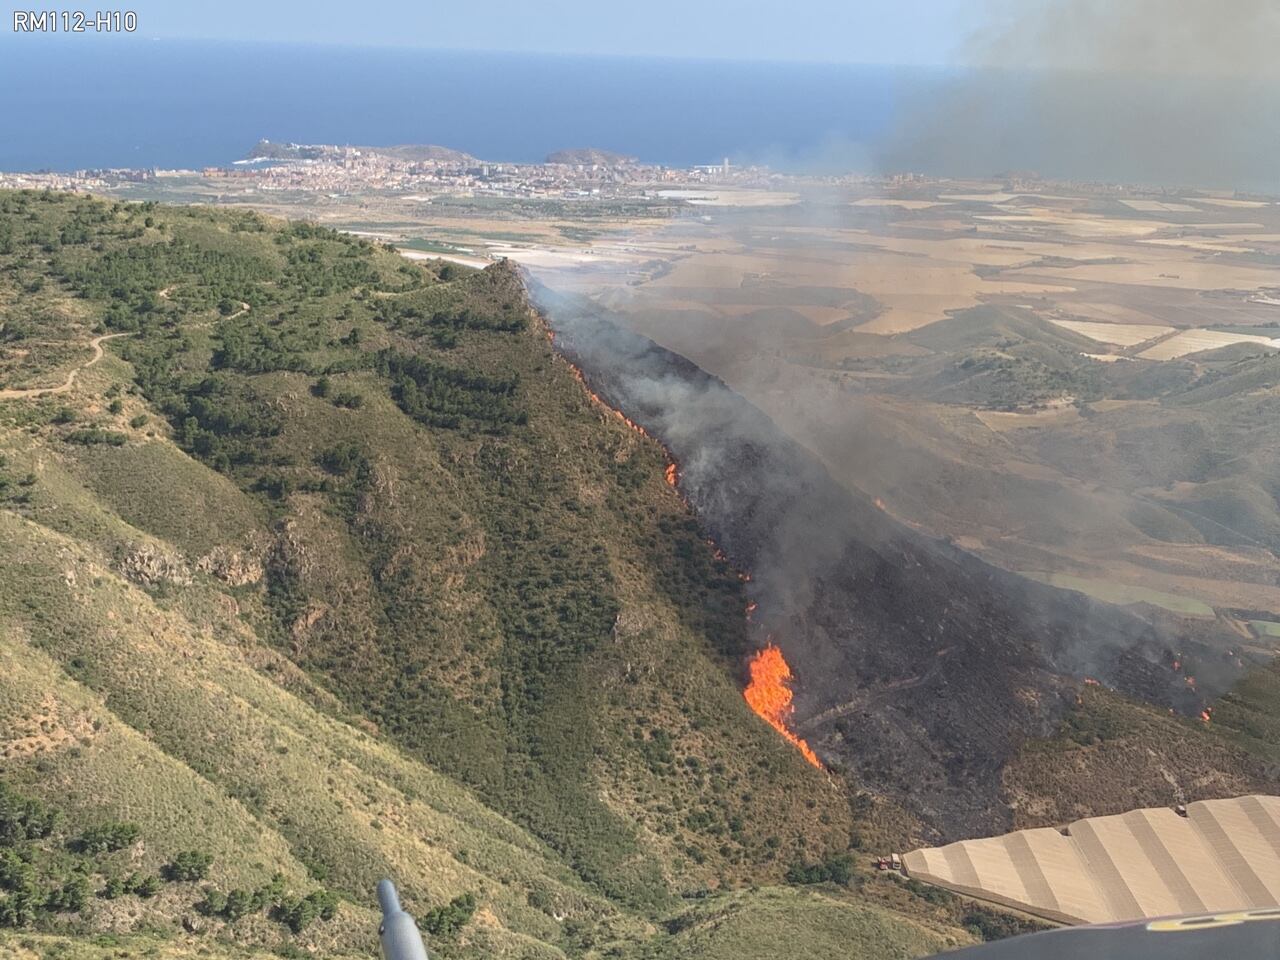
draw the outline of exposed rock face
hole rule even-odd
[[[248,550],[234,550],[220,545],[197,561],[196,569],[206,573],[233,587],[238,587],[260,582],[264,575],[264,566],[260,558]]]
[[[887,516],[871,500],[836,483],[817,459],[787,437],[758,409],[688,361],[604,319],[595,304],[562,298],[533,283],[533,296],[546,311],[559,347],[581,368],[595,392],[665,442],[679,464],[679,487],[730,560],[753,575],[749,589],[759,606],[753,621],[782,648],[798,679],[795,727],[828,765],[849,771],[855,783],[895,796],[944,838],[1007,829],[1011,817],[1000,796],[1000,771],[1025,738],[1052,732],[1082,677],[1091,676],[1137,697],[1188,712],[1200,709],[1201,698],[1167,667],[1174,650],[1189,644],[1124,611],[999,570],[955,547],[924,537]]]
[[[191,570],[184,558],[175,552],[164,551],[152,545],[130,547],[119,562],[119,569],[123,575],[134,582],[147,587],[153,587],[165,584],[184,586],[192,582]]]

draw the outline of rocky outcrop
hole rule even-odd
[[[129,546],[119,562],[118,569],[126,578],[145,587],[155,587],[163,584],[186,586],[192,582],[192,572],[184,558],[175,551],[167,551],[153,545]]]
[[[227,547],[219,546],[196,562],[196,569],[208,574],[232,587],[239,587],[261,582],[265,572],[264,564],[259,556],[248,550],[233,550]]]

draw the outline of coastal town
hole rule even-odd
[[[630,157],[594,149],[568,150],[552,154],[542,163],[489,162],[447,148],[428,146],[376,148],[350,146],[277,144],[262,141],[250,157],[226,165],[192,169],[88,169],[66,172],[0,173],[0,188],[109,192],[184,187],[199,188],[230,200],[256,194],[306,193],[339,197],[370,193],[398,194],[411,201],[428,202],[434,197],[655,199],[674,189],[714,185],[761,189],[776,188],[784,177],[763,167],[732,165],[728,159],[702,166],[674,167],[645,163]]]

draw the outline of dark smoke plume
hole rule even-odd
[[[696,365],[612,321],[603,307],[585,298],[558,295],[531,280],[532,297],[556,331],[556,346],[583,370],[593,390],[666,443],[680,466],[680,487],[706,528],[737,566],[752,572],[749,593],[759,605],[756,620],[783,650],[800,678],[796,718],[799,729],[826,762],[855,771],[857,782],[898,796],[944,835],[960,836],[1007,827],[1007,813],[998,795],[999,770],[1027,735],[1048,735],[1076,691],[1072,678],[1090,676],[1142,698],[1194,713],[1202,702],[1167,665],[1183,643],[1135,616],[1072,593],[1025,580],[897,523],[863,495],[837,484],[813,455],[782,433],[764,413]]]
[[[880,169],[913,169],[950,176],[988,176],[1000,171],[1029,170],[1064,179],[1101,180],[1175,186],[1207,186],[1266,191],[1280,189],[1275,159],[1280,145],[1280,6],[1271,0],[1121,0],[1051,0],[1047,3],[1001,3],[967,44],[964,59],[976,67],[910,93],[900,108],[895,130],[877,153]]]

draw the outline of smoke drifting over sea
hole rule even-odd
[[[876,152],[876,166],[888,170],[915,169],[948,175],[987,175],[1004,170],[1035,170],[1053,177],[1280,191],[1274,159],[1280,149],[1280,6],[1268,0],[1225,0],[1213,4],[1191,0],[1052,0],[1048,3],[997,3],[988,25],[964,44],[961,59],[978,67],[905,94],[892,130]]]

